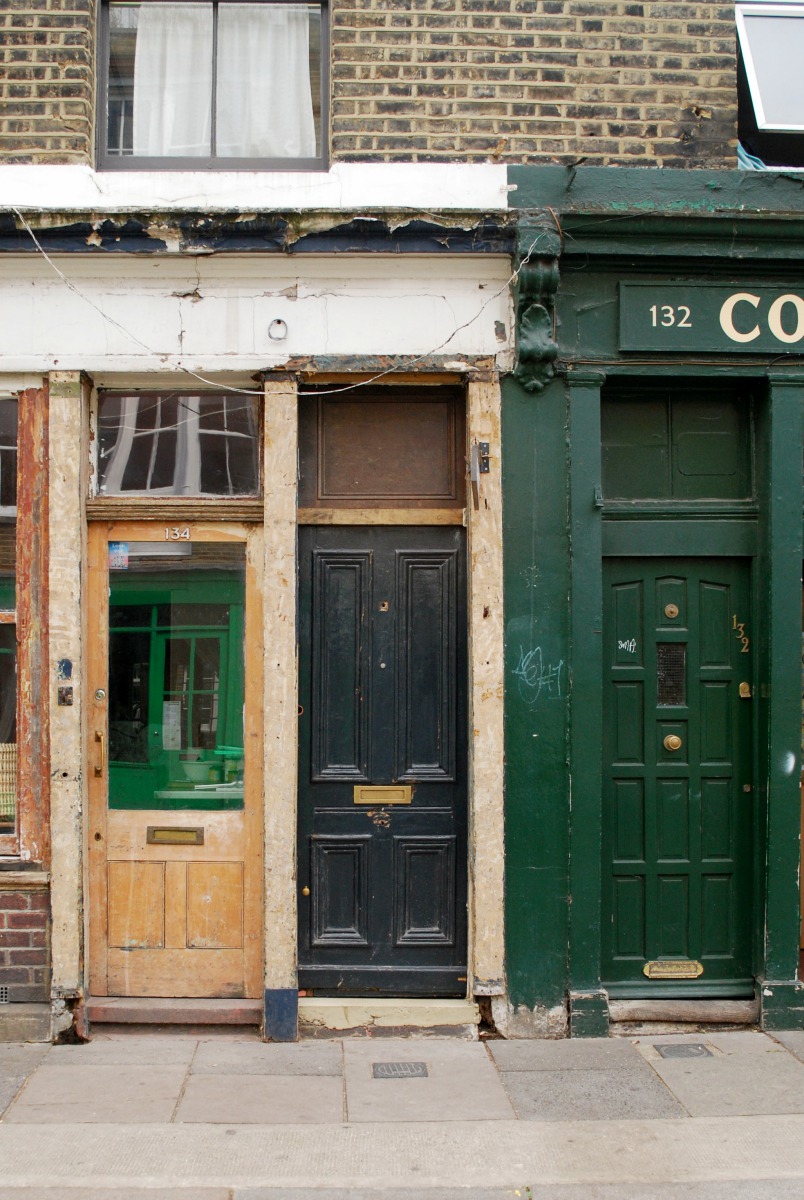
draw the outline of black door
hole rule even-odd
[[[300,986],[329,994],[464,995],[466,988],[466,601],[464,530],[455,527],[305,527],[300,530],[300,610],[299,946]]]

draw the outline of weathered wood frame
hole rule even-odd
[[[16,565],[16,611],[0,613],[0,623],[17,623],[17,832],[0,836],[0,854],[46,865],[49,861],[49,727],[47,683],[48,624],[46,618],[48,603],[48,438],[49,390],[47,386],[25,389],[18,394]]]

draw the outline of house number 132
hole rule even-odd
[[[165,529],[165,541],[190,541],[190,527],[170,527]]]
[[[654,305],[650,307],[652,327],[659,325],[666,327],[693,328],[690,320],[691,309],[685,305],[672,306],[668,305]]]

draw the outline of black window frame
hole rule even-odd
[[[110,9],[112,0],[101,0],[98,9],[99,32],[98,39],[96,158],[98,169],[104,171],[257,171],[326,171],[329,165],[329,84],[330,70],[329,29],[329,0],[314,0],[320,9],[320,65],[319,76],[320,98],[320,154],[314,158],[250,158],[206,156],[178,157],[110,154],[107,147],[108,130],[110,45]],[[251,3],[298,5],[306,0],[247,0]],[[216,13],[219,5],[238,0],[208,0]],[[199,0],[169,0],[173,3],[193,3]],[[143,5],[150,0],[138,0]]]

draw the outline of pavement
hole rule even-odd
[[[466,1041],[459,1038],[370,1036],[269,1045],[242,1031],[106,1030],[84,1045],[0,1044],[0,1200],[462,1200],[804,1200],[804,1031],[770,1035],[752,1031],[553,1041]]]

